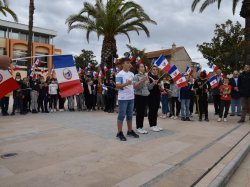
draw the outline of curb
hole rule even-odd
[[[234,173],[248,154],[250,150],[250,143],[249,141],[245,147],[244,145],[244,148],[240,150],[240,152],[236,155],[234,159],[229,162],[225,167],[217,176],[209,185],[209,187],[222,187],[226,186],[226,185]]]

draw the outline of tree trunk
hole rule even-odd
[[[35,8],[34,5],[34,0],[30,0],[29,9],[29,24],[28,39],[28,48],[27,55],[28,57],[33,56],[32,53],[32,49],[33,33],[33,17]],[[30,70],[33,59],[34,58],[28,58],[27,63],[27,73]]]
[[[101,64],[102,66],[107,65],[108,68],[111,68],[112,66],[112,56],[116,56],[117,49],[116,46],[116,41],[114,37],[113,36],[109,37],[111,36],[104,36],[102,47],[101,58]]]
[[[241,17],[245,18],[245,44],[246,42],[245,49],[245,64],[249,64],[250,66],[250,0],[244,0],[243,3],[240,14],[241,16]]]

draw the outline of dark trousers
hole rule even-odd
[[[149,108],[148,117],[150,127],[158,125],[157,124],[158,111],[160,104],[160,96],[161,95],[157,96],[153,95],[155,96],[149,96],[148,99],[148,110]]]
[[[202,114],[205,114],[205,119],[208,119],[208,100],[207,96],[198,96],[198,106],[199,118],[202,119]]]
[[[11,113],[15,114],[15,111],[18,109],[20,109],[20,113],[23,113],[23,98],[20,98],[23,96],[19,96],[15,98],[14,97],[13,108],[13,112]]]
[[[220,103],[219,119],[220,117],[221,119],[223,115],[223,111],[224,113],[224,118],[227,118],[228,112],[230,107],[231,101],[229,100],[221,100]],[[224,110],[225,108],[225,113]]]
[[[248,112],[250,115],[250,97],[241,97],[242,112],[241,117],[242,120],[246,120],[245,119]]]
[[[64,104],[66,99],[61,97],[59,94],[59,109],[64,109]]]
[[[220,108],[220,95],[213,95],[213,100],[214,104],[215,114],[219,114]]]
[[[46,96],[39,96],[38,99],[38,111],[42,110],[42,112],[48,111],[48,97]]]
[[[51,109],[54,108],[52,109],[57,109],[57,95],[50,95],[50,107]]]
[[[137,103],[136,108],[136,126],[137,130],[139,128],[143,128],[143,125],[145,113],[145,109],[147,105],[147,98],[148,98],[147,96],[135,95],[135,102]]]
[[[7,115],[8,113],[9,101],[9,97],[3,97],[1,100],[1,105],[2,115]]]
[[[106,98],[106,103],[105,110],[108,111],[113,111],[114,110],[115,96],[113,95],[107,95]]]
[[[95,108],[94,107],[94,95],[90,94],[91,95],[86,95],[85,98],[86,106],[88,110]]]
[[[178,97],[172,97],[171,102],[172,102],[171,105],[171,112],[172,116],[179,116],[181,107],[181,103],[178,101]]]

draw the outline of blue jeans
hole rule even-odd
[[[181,99],[181,116],[184,117],[190,117],[190,112],[189,108],[190,104],[190,99]]]
[[[232,99],[231,102],[231,113],[234,114],[235,114],[235,110],[237,106],[237,115],[240,115],[241,113],[241,105],[240,98],[236,99]]]
[[[126,115],[126,120],[128,121],[132,121],[133,114],[134,104],[134,99],[132,100],[119,100],[118,102],[119,106],[118,115],[118,119],[117,117],[118,122],[124,123],[123,122],[123,121]]]
[[[164,94],[162,94],[161,97],[162,108],[162,112],[163,114],[167,114],[169,112],[168,99],[168,95]]]

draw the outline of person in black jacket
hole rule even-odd
[[[231,112],[230,116],[234,116],[235,115],[235,111],[237,107],[237,115],[240,116],[241,114],[241,109],[240,94],[238,84],[238,78],[239,74],[238,71],[234,71],[233,73],[233,77],[229,79],[229,85],[233,86],[232,87],[231,98],[232,96],[231,105]]]
[[[240,74],[238,81],[238,85],[241,99],[242,110],[241,119],[237,122],[241,123],[245,122],[245,120],[247,113],[250,113],[250,65],[245,65],[244,71]]]
[[[148,110],[149,108],[148,116],[149,124],[152,131],[157,132],[164,130],[160,127],[156,125],[158,125],[157,122],[158,110],[160,105],[161,93],[161,85],[159,82],[158,72],[158,68],[155,66],[153,66],[152,70],[153,71],[148,74],[150,84],[152,83],[154,84],[153,88],[149,90],[150,92],[149,96],[148,97]]]
[[[212,89],[211,90],[213,98],[215,113],[215,115],[218,115],[220,110],[220,93],[219,88],[223,83],[222,73],[220,69],[217,69],[215,73],[216,73],[216,77],[218,84],[217,86]]]
[[[32,78],[34,79],[30,80],[30,86],[31,90],[30,94],[31,98],[31,107],[32,113],[37,113],[38,107],[38,99],[40,87],[39,85],[40,83],[36,78]]]

